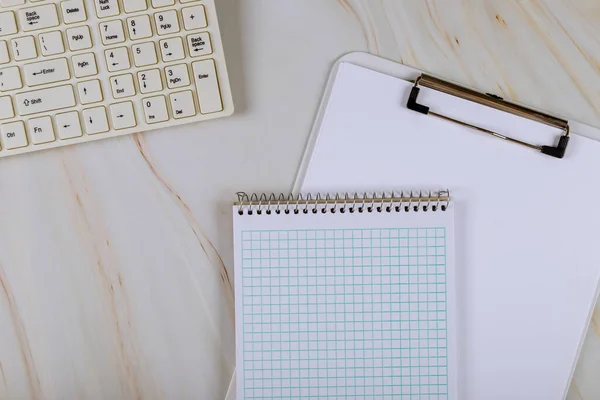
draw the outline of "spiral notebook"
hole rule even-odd
[[[401,192],[378,196],[269,197],[243,196],[234,206],[234,230],[236,318],[237,399],[420,398],[443,400],[457,400],[457,350],[455,328],[454,206],[447,191],[423,193]]]
[[[439,79],[423,79],[423,71],[363,53],[353,53],[342,58],[333,69],[294,191],[323,191],[374,190],[390,187],[451,187],[456,219],[456,270],[459,353],[459,398],[464,399],[533,399],[559,400],[565,397],[597,296],[600,273],[600,213],[598,175],[600,168],[600,143],[582,135],[600,139],[600,131],[577,122],[545,117],[541,112],[535,112],[532,119],[523,118],[523,107],[510,107],[513,113],[482,105],[470,89],[461,91],[462,97],[454,94],[457,85],[441,84]],[[486,102],[498,102],[494,95],[484,95]]]

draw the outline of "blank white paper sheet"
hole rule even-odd
[[[429,212],[333,213],[239,215],[234,208],[236,309],[237,399],[416,399],[457,400],[455,312],[453,203],[446,211]]]
[[[351,55],[346,60],[362,60],[370,69],[342,60],[338,65],[322,107],[297,188],[301,191],[348,191],[406,187],[449,187],[455,205],[456,231],[456,259],[459,354],[459,399],[464,400],[527,399],[560,400],[564,398],[597,295],[600,270],[600,199],[600,143],[576,134],[598,132],[578,124],[573,124],[574,131],[564,159],[557,159],[443,120],[409,110],[406,105],[412,84],[391,74],[418,76],[418,71],[367,55]],[[439,113],[540,144],[553,144],[560,134],[556,129],[422,87],[419,101]]]

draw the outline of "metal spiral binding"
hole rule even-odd
[[[439,191],[415,191],[384,193],[380,194],[365,192],[361,193],[327,194],[279,194],[253,193],[249,195],[244,192],[237,192],[238,200],[234,204],[238,209],[238,215],[289,214],[347,213],[374,213],[447,211],[451,198],[448,189]]]

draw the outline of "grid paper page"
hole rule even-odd
[[[454,316],[451,306],[452,275],[451,270],[452,210],[442,213],[412,213],[293,215],[235,216],[236,284],[236,315],[238,371],[238,399],[335,399],[344,398],[373,399],[454,399],[455,386],[451,370],[456,348],[449,318]]]

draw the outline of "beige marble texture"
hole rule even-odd
[[[230,118],[3,159],[0,176],[0,399],[219,399],[224,397],[234,365],[232,264],[230,204],[236,191],[285,191],[290,189],[329,70],[338,57],[350,51],[367,51],[600,128],[600,3],[596,0],[545,1],[488,0],[470,1],[448,0],[219,0],[217,5],[237,111]],[[600,399],[600,309],[596,309],[568,399]]]

